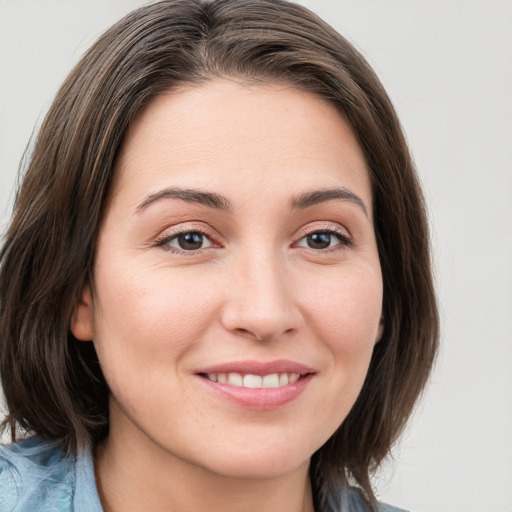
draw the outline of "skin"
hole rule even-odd
[[[116,180],[99,234],[92,285],[86,288],[71,325],[77,339],[93,341],[110,390],[110,435],[96,452],[96,476],[104,511],[243,511],[279,510],[283,512],[313,511],[308,471],[310,456],[331,436],[350,411],[363,385],[374,346],[381,334],[382,278],[372,220],[371,187],[362,152],[347,122],[331,104],[285,85],[242,85],[230,80],[217,79],[159,96],[139,114],[126,137],[115,171]],[[199,368],[231,361],[271,361],[282,358],[307,365],[315,371],[304,391],[291,402],[270,410],[252,410],[213,394],[197,374]],[[224,196],[231,203],[230,211],[173,197],[154,197],[168,187],[206,191]],[[305,207],[291,206],[302,194],[330,189],[349,191],[353,196],[325,200]],[[178,233],[204,232],[200,248],[192,251],[180,247]],[[325,233],[327,248],[311,247],[310,233]]]

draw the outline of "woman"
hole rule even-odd
[[[165,510],[310,511],[393,510],[377,503],[369,479],[398,437],[430,373],[437,345],[437,314],[430,267],[426,216],[416,174],[395,113],[382,86],[364,59],[335,31],[304,8],[282,1],[170,0],[135,10],[107,31],[87,53],[62,86],[42,126],[18,196],[1,255],[0,284],[0,327],[2,378],[9,414],[4,423],[15,439],[20,430],[35,435],[0,449],[1,510],[62,510],[93,511]]]

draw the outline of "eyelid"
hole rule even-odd
[[[163,230],[160,234],[156,236],[152,245],[177,253],[193,254],[197,252],[215,247],[219,247],[222,245],[217,241],[218,237],[212,228],[203,222],[187,221]],[[212,245],[208,247],[194,250],[187,251],[165,245],[166,243],[182,234],[188,233],[190,232],[197,232],[204,236],[210,241]]]
[[[351,247],[354,243],[352,236],[348,230],[340,226],[339,224],[330,222],[319,222],[321,223],[310,224],[300,229],[292,245],[294,246],[305,237],[314,233],[323,232],[331,233],[338,237],[340,244],[344,247]],[[318,249],[310,249],[313,250],[318,252]]]

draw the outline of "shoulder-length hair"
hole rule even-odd
[[[375,348],[366,381],[355,405],[339,429],[313,456],[310,469],[314,488],[319,492],[355,480],[371,502],[374,498],[369,478],[398,437],[430,373],[437,348],[438,320],[430,260],[426,211],[415,169],[394,109],[378,78],[360,53],[331,27],[301,6],[281,0],[165,0],[135,10],[109,29],[82,58],[61,87],[42,125],[16,199],[13,216],[0,253],[0,316],[1,376],[9,413],[2,427],[9,428],[14,441],[17,431],[29,431],[59,442],[69,454],[87,443],[95,444],[108,434],[108,390],[92,344],[78,342],[69,331],[70,318],[92,271],[96,241],[113,177],[114,164],[125,134],[136,113],[163,91],[226,76],[248,82],[283,82],[324,99],[336,106],[351,126],[364,153],[372,187],[374,224],[384,284],[383,315],[385,332]]]

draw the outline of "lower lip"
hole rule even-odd
[[[295,383],[280,387],[272,388],[248,388],[236,386],[226,383],[220,383],[211,381],[205,377],[197,376],[209,389],[220,397],[247,409],[258,410],[272,410],[283,406],[299,397],[312,379],[315,374],[308,374],[303,376]]]

